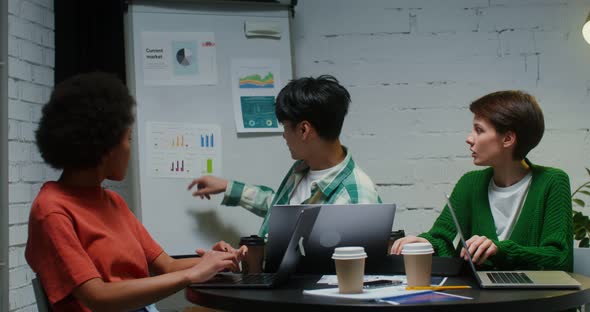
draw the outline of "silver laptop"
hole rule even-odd
[[[513,271],[477,271],[473,262],[457,218],[448,196],[446,194],[446,201],[463,248],[465,248],[469,264],[481,288],[540,288],[563,289],[577,289],[581,288],[581,284],[564,271],[529,271],[525,270]]]
[[[367,269],[381,265],[388,257],[387,246],[393,223],[396,208],[395,204],[351,204],[333,205],[323,204],[312,231],[305,245],[306,257],[302,258],[296,272],[308,274],[329,274],[335,272],[334,262],[331,257],[335,247],[344,246],[363,246],[368,256],[366,265]],[[265,272],[275,272],[291,235],[297,215],[300,210],[314,205],[277,205],[272,208],[269,223],[269,231],[266,252]]]
[[[305,252],[303,248],[304,242],[308,239],[321,208],[317,207],[311,207],[309,208],[300,210],[295,219],[295,227],[289,236],[288,243],[281,257],[280,264],[277,271],[273,273],[252,273],[248,274],[226,273],[218,273],[211,279],[202,283],[193,283],[189,287],[196,288],[274,288],[286,282],[295,271],[301,256],[305,256]]]

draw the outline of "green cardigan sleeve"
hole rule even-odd
[[[426,239],[432,244],[435,251],[435,255],[449,257],[458,256],[459,253],[453,242],[457,234],[456,228],[454,222],[446,204],[443,210],[432,226],[431,230],[418,236]],[[470,190],[466,186],[471,184],[467,181],[470,180],[471,173],[467,173],[459,180],[452,193],[450,199],[462,230],[465,233],[470,233],[470,227],[469,221],[470,211],[466,209],[466,197]]]
[[[511,240],[499,241],[494,241],[498,249],[498,253],[489,259],[499,268],[513,268],[537,270],[558,270],[573,271],[573,232],[572,211],[569,178],[565,172],[557,169],[548,169],[552,171],[548,178],[546,190],[535,204],[539,205],[539,209],[544,208],[544,217],[537,221],[542,225],[536,246],[523,246]],[[534,223],[538,220],[530,220]]]
[[[474,235],[483,235],[489,237],[498,248],[497,254],[489,258],[486,263],[496,269],[560,270],[571,271],[573,267],[573,236],[572,209],[568,174],[558,169],[541,167],[535,167],[539,186],[537,190],[530,190],[527,196],[527,205],[531,205],[535,209],[527,209],[528,214],[522,213],[518,221],[524,225],[518,234],[516,228],[509,240],[499,241],[493,229],[493,220],[482,219],[480,212],[476,217],[471,209],[482,209],[482,201],[487,200],[486,184],[491,176],[491,171],[474,171],[466,174],[459,180],[452,193],[451,201],[466,239]],[[458,256],[460,249],[452,245],[457,233],[447,205],[428,232],[418,235],[430,241],[438,256]],[[482,228],[491,229],[486,233],[478,233]]]

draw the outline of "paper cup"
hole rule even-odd
[[[241,237],[239,245],[241,246],[244,245],[248,247],[248,251],[245,259],[241,263],[242,269],[242,273],[261,273],[263,270],[263,264],[265,249],[265,244],[264,239],[255,235],[245,237]]]
[[[339,292],[344,294],[361,293],[363,288],[365,261],[367,256],[363,247],[339,247],[335,249],[332,257],[335,261],[336,270],[339,288]]]
[[[432,258],[434,251],[430,243],[410,243],[403,246],[402,250],[402,254],[404,257],[404,262],[408,286],[430,286],[431,282]]]

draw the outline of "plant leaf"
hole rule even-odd
[[[582,207],[585,207],[585,202],[579,199],[575,198],[571,200],[573,201],[573,202]]]
[[[578,233],[581,233],[585,231],[583,226],[579,225],[575,225],[573,230],[576,235],[578,235]]]
[[[590,174],[590,169],[589,168],[585,168],[588,174],[589,176]]]
[[[579,219],[575,221],[574,222],[574,232],[578,232],[582,230],[584,230],[585,226],[584,221],[583,221]]]
[[[582,239],[579,244],[579,247],[586,248],[590,247],[590,241],[588,237],[587,237],[583,239]]]
[[[580,189],[579,193],[585,194],[590,196],[590,192],[589,191],[581,190]]]

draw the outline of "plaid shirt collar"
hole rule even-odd
[[[342,182],[345,179],[352,173],[355,166],[355,164],[347,148],[343,146],[344,151],[346,155],[343,161],[338,166],[343,163],[345,164],[340,170],[332,172],[318,181],[316,181],[317,185],[324,198],[329,198]],[[291,178],[294,179],[293,189],[288,191],[289,195],[305,175],[309,172],[310,168],[304,161],[298,160],[293,166],[291,172]],[[311,195],[313,199],[315,196]]]

